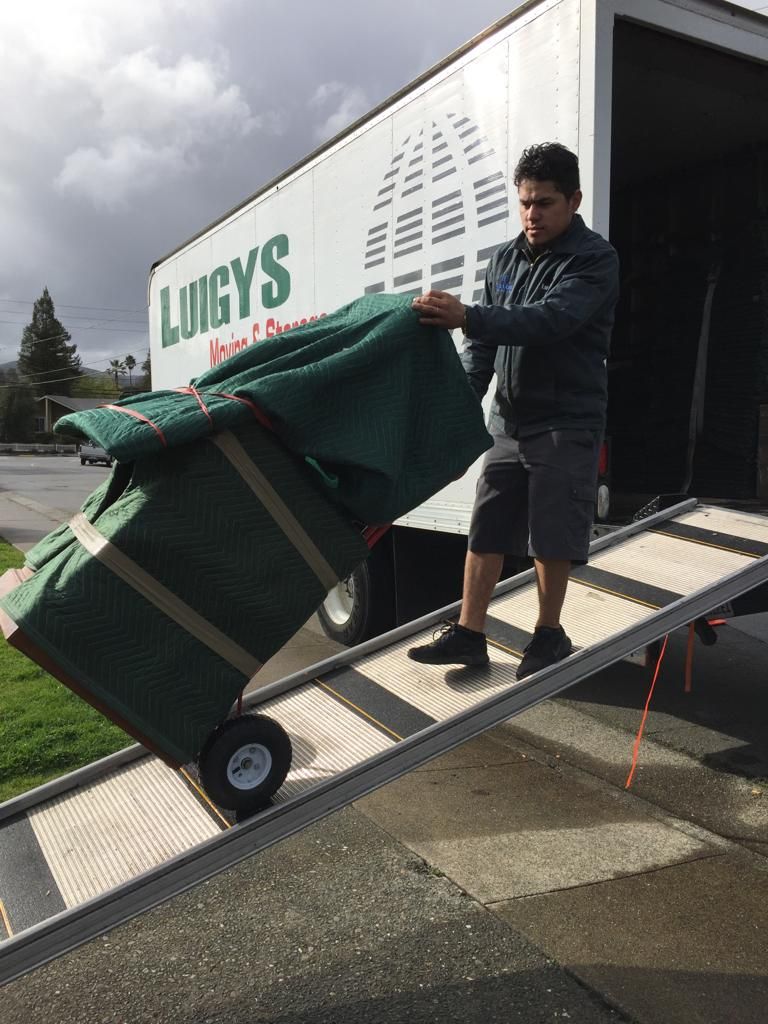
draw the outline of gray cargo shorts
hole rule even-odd
[[[594,514],[599,458],[602,436],[598,431],[565,428],[518,439],[495,435],[493,448],[486,454],[478,483],[468,540],[469,549],[473,552],[535,557],[544,560],[569,560],[575,564],[586,564]]]

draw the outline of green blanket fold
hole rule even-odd
[[[62,417],[55,430],[92,438],[122,462],[137,460],[253,419],[252,403],[267,415],[279,437],[291,451],[305,457],[331,498],[362,523],[389,523],[414,508],[458,476],[491,445],[479,402],[469,386],[449,332],[420,326],[407,296],[368,295],[321,319],[245,349],[192,382],[205,408],[192,392],[160,391],[123,399],[114,405],[140,414],[144,420],[105,407]]]

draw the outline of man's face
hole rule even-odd
[[[553,181],[539,181],[531,179],[523,179],[518,186],[519,205],[522,227],[530,246],[539,248],[546,246],[566,231],[581,201],[582,193],[578,190],[568,199],[556,187]]]

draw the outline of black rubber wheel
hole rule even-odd
[[[81,466],[85,466],[86,462],[86,460],[82,458],[80,460]]]
[[[290,738],[283,728],[275,720],[259,715],[245,714],[226,721],[212,733],[198,759],[201,781],[210,798],[221,807],[233,811],[251,813],[266,805],[284,781],[291,765],[292,753]]]
[[[322,629],[329,638],[346,646],[354,646],[395,627],[394,576],[390,551],[383,546],[381,550],[374,549],[369,558],[333,589],[318,610],[318,616]]]

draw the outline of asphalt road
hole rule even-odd
[[[71,514],[78,510],[87,496],[108,476],[110,471],[103,465],[81,466],[78,458],[65,456],[0,456],[0,486],[5,490],[16,493],[52,508]]]

